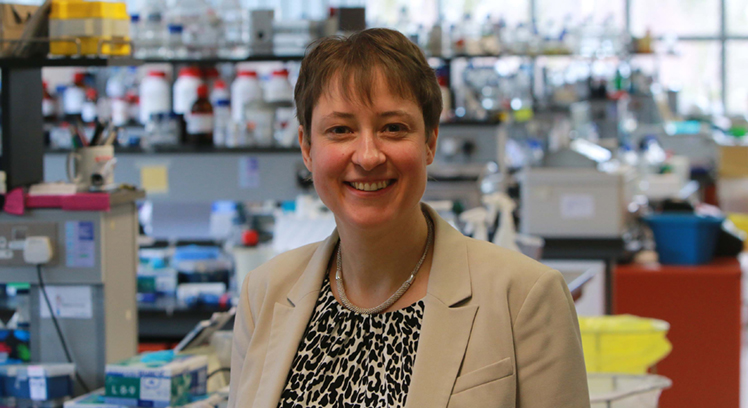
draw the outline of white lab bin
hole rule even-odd
[[[524,171],[520,177],[521,183],[521,224],[520,229],[522,233],[536,235],[546,238],[617,238],[622,235],[626,227],[627,206],[632,192],[633,172],[606,173],[593,169],[569,168],[532,168]]]
[[[588,382],[590,394],[591,408],[657,408],[661,392],[672,385],[672,381],[668,378],[656,375],[632,375],[610,374],[588,374]]]

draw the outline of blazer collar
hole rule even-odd
[[[339,237],[337,227],[328,238],[320,244],[313,254],[304,271],[289,292],[287,297],[292,306],[296,306],[303,297],[313,292],[319,292],[333,251],[338,243]]]
[[[427,290],[428,293],[449,307],[469,298],[472,293],[465,236],[453,227],[432,208],[425,204],[421,206],[428,212],[434,222],[434,231],[435,235],[433,257]],[[314,253],[307,266],[288,294],[288,301],[295,306],[305,296],[313,292],[318,292],[327,270],[330,258],[339,240],[337,228],[329,237],[321,243]]]

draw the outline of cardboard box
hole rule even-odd
[[[6,42],[6,40],[16,40],[20,39],[25,28],[30,19],[39,8],[38,6],[34,6],[14,4],[0,4],[0,40],[4,41],[0,43],[0,50],[4,56],[16,43]]]
[[[719,151],[719,157],[718,170],[720,178],[743,178],[748,177],[748,146],[720,146]]]

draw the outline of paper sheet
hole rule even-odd
[[[148,193],[168,193],[169,189],[168,172],[168,168],[165,166],[145,166],[140,168],[141,182],[141,188],[145,190]]]
[[[93,315],[92,304],[92,294],[90,286],[46,286],[46,292],[55,315],[57,318],[80,319],[91,319]],[[51,315],[44,296],[40,293],[39,297],[41,314],[41,318],[50,318]]]

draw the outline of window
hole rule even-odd
[[[672,34],[680,36],[695,36],[699,35],[718,36],[720,29],[720,0],[631,0],[631,31],[632,35],[639,37],[644,35],[647,29],[651,30],[652,34],[658,36]]]

